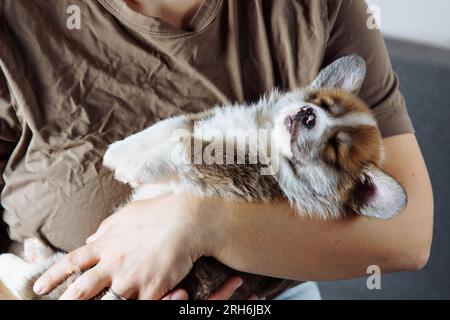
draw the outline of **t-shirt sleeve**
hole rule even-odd
[[[360,96],[372,109],[383,137],[387,137],[407,133],[415,133],[406,108],[405,100],[399,89],[399,81],[393,70],[389,56],[382,35],[378,29],[369,27],[371,23],[368,6],[364,0],[343,0],[341,1],[329,1],[330,32],[324,56],[324,66],[343,56],[350,54],[359,54],[367,63],[367,75],[361,91]]]
[[[14,107],[14,101],[9,91],[7,83],[0,69],[0,192],[2,191],[5,183],[3,173],[8,160],[18,140],[19,124]],[[6,231],[6,227],[1,218],[0,223],[0,252],[7,250],[7,244],[9,241]],[[3,217],[3,209],[0,205],[0,217]]]

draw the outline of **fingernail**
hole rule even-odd
[[[171,297],[171,300],[187,300],[187,294],[183,291],[179,291],[181,290],[174,292]]]
[[[36,281],[33,287],[33,291],[37,294],[39,295],[43,293],[44,289],[44,286],[41,280],[37,280],[39,281]]]
[[[234,288],[237,289],[243,284],[243,280],[240,278],[239,278],[235,280],[234,284]]]

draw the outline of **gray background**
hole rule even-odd
[[[450,195],[448,183],[450,178],[450,51],[390,39],[386,40],[394,68],[400,79],[400,87],[407,101],[408,109],[414,125],[418,139],[428,167],[433,186],[435,202],[435,211],[434,234],[431,256],[429,262],[425,268],[418,272],[404,272],[382,276],[381,283],[381,290],[368,290],[366,286],[366,278],[353,280],[319,283],[323,299],[450,299],[450,224],[449,201]]]

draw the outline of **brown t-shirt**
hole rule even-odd
[[[1,199],[4,220],[8,225],[10,238],[19,241],[31,236],[40,236],[59,248],[67,250],[80,246],[97,227],[128,195],[129,189],[114,180],[111,173],[102,167],[101,159],[107,145],[169,116],[187,112],[198,112],[215,104],[233,101],[252,101],[274,87],[290,89],[305,85],[313,79],[322,67],[341,56],[353,53],[361,55],[367,62],[368,72],[361,96],[372,107],[384,137],[414,132],[379,30],[367,29],[367,6],[363,0],[275,0],[236,0],[232,1],[206,0],[189,23],[187,30],[181,31],[158,19],[141,15],[131,10],[120,0],[0,0],[0,152],[3,175]],[[65,12],[70,5],[78,5],[80,12],[81,29],[68,29],[66,20],[73,15]]]

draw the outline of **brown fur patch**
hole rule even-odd
[[[359,112],[364,113],[371,112],[370,108],[360,99],[356,96],[352,94],[344,92],[345,91],[334,89],[316,89],[318,90],[313,90],[306,93],[305,100],[306,102],[311,103],[323,108],[325,110],[330,113],[331,116],[336,117],[340,117],[351,112]]]
[[[327,135],[325,140],[326,142],[323,148],[323,152],[324,158],[338,166],[344,171],[358,175],[364,165],[371,163],[377,166],[380,166],[382,142],[378,127],[363,125],[354,127],[348,127],[342,126],[333,128]],[[305,100],[322,108],[329,113],[331,117],[338,118],[350,113],[366,113],[371,115],[371,110],[364,102],[354,95],[339,90],[331,89],[324,89],[320,90],[315,90],[307,93]],[[339,134],[344,134],[347,139],[339,139]]]
[[[364,168],[368,165],[374,165],[378,167],[381,165],[382,143],[382,139],[377,127],[366,125],[361,125],[357,126],[338,126],[331,129],[325,133],[321,153],[323,158],[328,164],[333,166],[340,173],[341,179],[341,185],[339,189],[340,197],[347,202],[351,197],[358,180],[361,176]],[[307,93],[305,101],[313,104],[322,108],[333,118],[339,118],[351,113],[365,113],[372,116],[371,110],[364,102],[354,95],[339,90],[331,89],[318,89]]]

